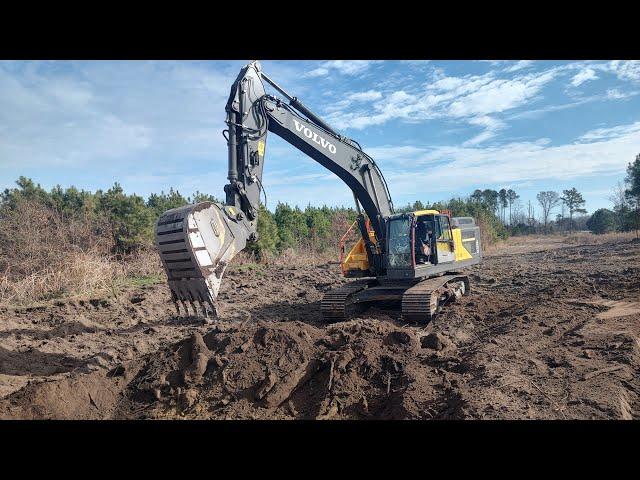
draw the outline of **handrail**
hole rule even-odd
[[[338,246],[340,254],[340,263],[341,265],[344,259],[344,246],[348,235],[352,229],[357,223],[357,220],[355,220],[341,238],[338,243]]]

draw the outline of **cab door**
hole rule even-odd
[[[450,218],[446,215],[436,215],[436,240],[438,264],[455,261],[455,256],[453,236],[450,223]]]

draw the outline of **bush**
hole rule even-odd
[[[616,214],[610,210],[602,208],[594,212],[592,216],[587,220],[586,225],[591,232],[598,234],[602,234],[615,231],[616,229]]]
[[[247,247],[248,251],[257,257],[257,259],[264,261],[275,255],[277,250],[278,236],[278,227],[271,213],[261,203],[259,207],[257,230],[258,237],[257,241],[248,243]]]

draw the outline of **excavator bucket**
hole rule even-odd
[[[229,262],[246,244],[246,230],[235,218],[236,213],[232,207],[224,206],[211,202],[204,202],[169,210],[160,217],[155,226],[155,242],[167,276],[173,302],[179,315],[181,303],[186,315],[190,314],[188,307],[190,304],[194,314],[198,315],[197,306],[205,317],[218,314],[215,301],[217,297],[224,272]]]

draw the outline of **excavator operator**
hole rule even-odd
[[[416,263],[424,264],[425,263],[430,263],[431,259],[431,241],[433,234],[433,230],[430,222],[425,219],[418,219],[416,227],[415,245],[416,253]]]

